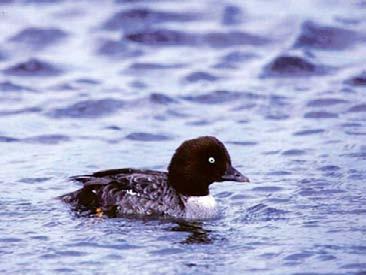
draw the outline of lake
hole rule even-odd
[[[2,0],[0,7],[0,273],[5,274],[24,273],[123,274],[366,274],[366,2],[361,0],[277,1],[209,1],[80,1]],[[165,170],[175,149],[182,141],[202,135],[213,135],[223,141],[231,154],[233,165],[250,178],[251,184],[217,183],[210,188],[220,207],[220,217],[202,222],[149,219],[79,217],[56,197],[81,187],[68,180],[70,176],[106,169],[128,167]]]

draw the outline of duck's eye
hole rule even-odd
[[[209,157],[208,160],[208,162],[212,164],[215,163],[215,158],[213,157]]]

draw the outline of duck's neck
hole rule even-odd
[[[174,188],[177,192],[177,193],[181,194],[185,196],[208,196],[209,194],[209,184],[205,182],[198,179],[191,179],[193,178],[177,175],[175,175],[170,173],[169,175],[168,173],[168,184]]]

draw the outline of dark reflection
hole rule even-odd
[[[210,236],[211,231],[203,228],[203,223],[198,221],[194,222],[182,221],[176,222],[177,224],[178,225],[173,227],[169,230],[176,232],[187,232],[189,233],[188,237],[184,240],[179,243],[186,244],[209,244],[213,243],[213,239]]]

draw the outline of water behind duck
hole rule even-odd
[[[0,249],[2,273],[30,272],[141,273],[157,270],[162,273],[230,273],[287,274],[305,271],[319,273],[353,273],[366,271],[365,221],[366,167],[365,123],[366,5],[361,1],[346,2],[312,1],[259,1],[233,2],[187,1],[183,3],[167,1],[108,1],[101,3],[61,1],[21,1],[1,2],[0,87],[0,144],[2,172],[0,176]],[[222,209],[219,219],[195,223],[137,219],[105,219],[77,217],[55,198],[79,187],[67,181],[68,176],[107,168],[132,167],[164,170],[175,148],[182,140],[207,134],[219,137],[226,144],[234,162],[250,177],[253,183],[244,187],[229,183],[214,185],[211,190]]]

